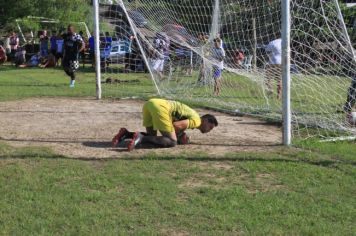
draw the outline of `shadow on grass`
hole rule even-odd
[[[116,152],[124,152],[128,154],[120,158],[116,156],[103,158],[91,157],[69,157],[40,149],[32,151],[22,151],[21,148],[7,154],[0,154],[0,159],[29,159],[33,158],[50,159],[76,160],[83,161],[102,161],[102,162],[115,160],[120,161],[167,161],[182,160],[194,162],[250,162],[273,163],[285,163],[306,164],[331,168],[340,168],[336,165],[349,165],[356,166],[356,161],[336,159],[329,160],[327,159],[321,159],[317,160],[308,158],[301,158],[290,156],[282,156],[283,154],[271,152],[257,153],[248,153],[244,152],[238,153],[232,153],[228,156],[220,157],[209,156],[209,154],[195,153],[184,153],[176,155],[158,154],[153,153],[144,155],[140,157],[134,156],[130,156],[129,152],[124,148],[111,148],[111,142],[86,141],[86,142],[81,141],[63,140],[53,140],[44,142],[65,143],[81,143],[85,146],[98,148],[109,149]],[[154,149],[154,146],[143,146],[139,149]],[[248,145],[251,146],[261,147],[266,146],[281,146],[279,145]]]
[[[18,84],[4,83],[0,83],[0,86],[13,87],[19,88],[20,87],[58,87],[56,88],[61,87],[67,86],[67,82],[66,84],[62,83],[63,84],[45,83],[41,83],[25,84]]]
[[[148,155],[141,157],[131,157],[127,156],[123,157],[110,157],[106,158],[88,157],[79,157],[73,158],[62,155],[47,153],[49,154],[41,153],[13,153],[15,154],[8,155],[0,154],[0,160],[9,159],[25,159],[37,158],[44,159],[59,159],[77,161],[82,161],[89,162],[96,161],[101,162],[114,161],[170,161],[181,160],[193,162],[249,162],[272,163],[283,163],[302,164],[306,164],[310,165],[330,168],[339,169],[337,165],[349,165],[356,166],[356,161],[331,160],[319,160],[299,159],[277,158],[273,158],[253,157],[253,154],[242,156],[220,157],[210,157],[200,154],[196,157],[190,157],[195,154],[193,154],[189,157],[181,155],[177,156],[156,156]],[[124,149],[117,149],[114,151],[121,152],[128,152]]]

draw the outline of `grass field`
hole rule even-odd
[[[121,159],[85,160],[62,156],[45,147],[13,147],[0,140],[0,235],[7,235],[171,235],[326,235],[354,235],[356,214],[356,159],[356,142],[346,142],[322,143],[310,140],[299,147],[287,148],[277,147],[272,151],[231,153],[222,158],[216,158],[208,154],[192,153],[176,156],[149,154],[135,159],[129,155]],[[86,97],[95,95],[94,75],[89,69],[85,72],[81,72],[75,89],[68,89],[69,81],[61,70],[15,69],[8,66],[0,67],[0,101],[16,100],[31,97]],[[102,84],[106,90],[105,97],[133,96],[142,90],[142,97],[154,95],[154,87],[148,78],[138,86],[134,83]],[[126,74],[118,79],[128,79],[145,78],[144,74]]]

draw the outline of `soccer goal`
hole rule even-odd
[[[96,23],[100,28],[101,83],[108,82],[102,90],[103,96],[124,96],[122,88],[138,97],[144,97],[153,94],[235,114],[246,114],[272,121],[282,122],[291,106],[291,117],[292,133],[294,137],[307,138],[334,137],[356,135],[356,129],[345,116],[351,111],[355,97],[356,64],[354,51],[343,20],[338,1],[296,0],[285,1],[275,0],[170,0],[114,0],[108,1],[100,0],[99,8],[100,21]],[[283,93],[282,87],[287,88],[290,83],[290,98],[288,90]],[[286,82],[281,83],[283,73]]]

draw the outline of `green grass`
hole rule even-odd
[[[231,153],[218,159],[208,154],[192,153],[176,156],[149,154],[136,159],[130,156],[122,159],[80,160],[58,155],[48,148],[38,147],[16,148],[0,142],[0,235],[173,235],[181,233],[195,235],[336,235],[353,235],[356,231],[355,223],[356,213],[356,173],[355,164],[356,142],[321,143],[317,140],[309,140],[296,143],[306,149],[288,148],[278,148],[273,151],[253,153]],[[32,97],[95,97],[94,73],[89,68],[78,73],[78,81],[75,90],[68,88],[69,80],[60,69],[14,69],[9,66],[0,66],[0,101],[14,100]],[[119,98],[125,96],[149,97],[155,93],[154,87],[146,74],[118,74],[111,79],[121,79],[123,83],[103,84],[105,98]],[[205,89],[199,88],[195,93],[203,93]],[[244,87],[249,87],[246,80]]]
[[[95,97],[96,93],[95,80],[95,75],[94,70],[87,65],[87,68],[80,70],[77,74],[77,81],[75,89],[69,89],[69,78],[61,68],[51,69],[27,68],[17,68],[9,66],[0,66],[0,101],[21,99],[31,97]],[[103,94],[103,98],[115,98],[136,96],[147,97],[155,95],[154,85],[146,74],[130,74],[120,74],[111,77],[114,79],[124,80],[124,83],[102,84]],[[104,82],[107,76],[104,76]]]
[[[74,160],[53,154],[50,150],[41,148],[14,148],[0,143],[0,193],[2,197],[0,204],[0,235],[63,235],[106,235],[128,234],[141,235],[184,233],[195,235],[277,234],[294,235],[352,235],[355,231],[355,180],[356,174],[354,158],[349,160],[351,153],[346,151],[356,143],[348,143],[340,154],[322,154],[290,149],[282,149],[267,153],[237,153],[218,159],[202,154],[194,154],[183,156],[162,156],[150,155],[140,158],[129,157],[119,160]]]

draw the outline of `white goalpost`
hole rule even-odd
[[[344,108],[349,104],[353,104],[351,92],[356,75],[356,63],[354,51],[337,0],[330,1],[308,0],[238,0],[173,0],[94,0],[97,51],[97,88],[103,84],[103,90],[98,90],[97,97],[147,97],[154,93],[167,98],[175,99],[213,109],[254,116],[269,121],[283,122],[283,145],[290,145],[295,137],[303,139],[324,137],[333,138],[356,135],[356,127],[345,118],[354,107]],[[217,51],[224,51],[224,57],[217,56]]]

